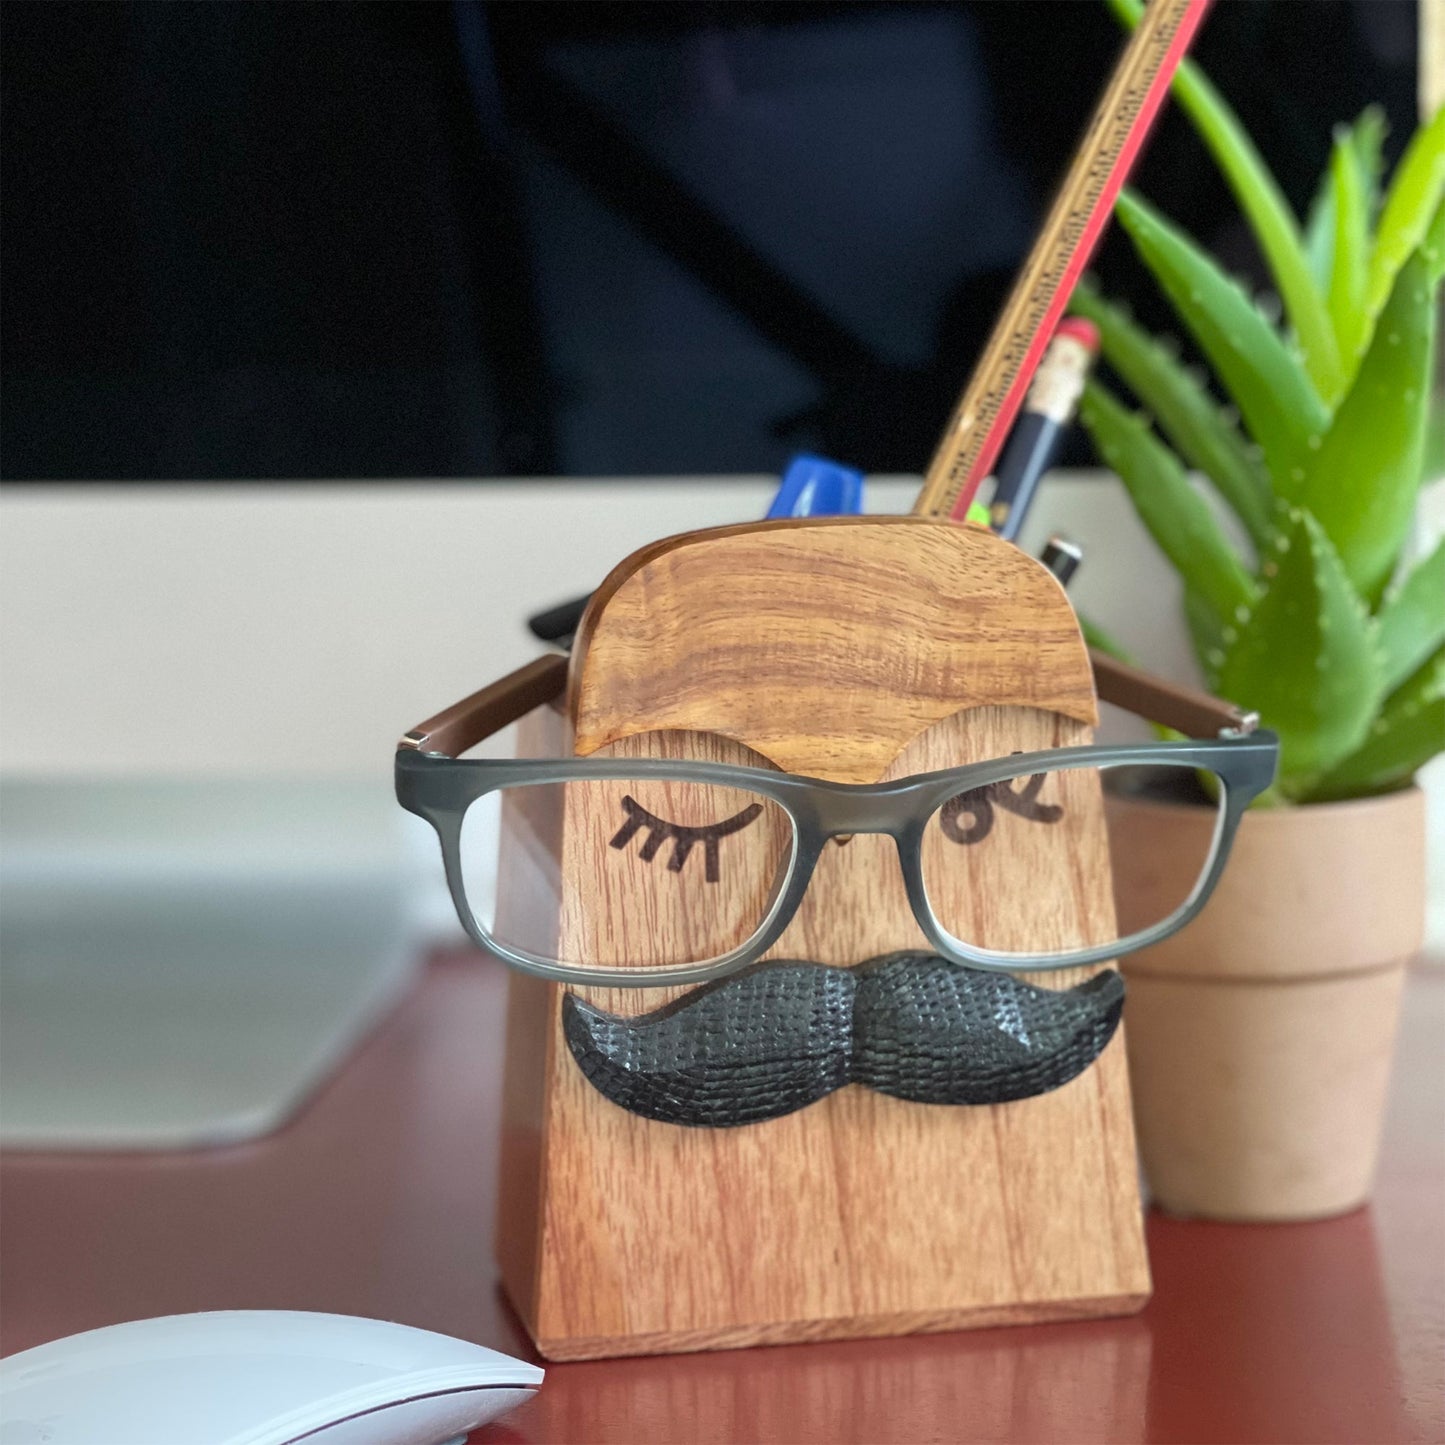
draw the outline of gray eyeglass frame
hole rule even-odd
[[[519,971],[561,983],[606,986],[651,987],[700,983],[732,974],[758,960],[779,939],[799,908],[825,844],[836,837],[862,833],[885,834],[894,840],[911,910],[932,947],[953,962],[994,972],[1032,972],[1103,963],[1157,943],[1182,928],[1203,908],[1219,880],[1240,821],[1249,804],[1275,780],[1280,742],[1274,732],[1260,730],[1213,740],[1073,747],[1025,753],[877,784],[845,784],[761,768],[674,760],[578,759],[507,760],[459,759],[443,753],[401,748],[395,756],[396,795],[402,807],[428,821],[440,838],[447,881],[462,926],[474,941]],[[650,969],[595,969],[574,967],[508,946],[480,927],[467,902],[461,869],[461,835],[464,813],[474,801],[498,789],[585,780],[665,780],[716,784],[763,796],[781,808],[792,822],[792,850],[768,913],[744,944],[702,964]],[[1150,763],[1210,771],[1220,781],[1221,796],[1211,853],[1190,896],[1166,920],[1111,944],[1064,952],[1020,954],[981,949],[954,938],[940,923],[928,900],[920,855],[928,821],[950,798],[988,785],[1040,772]]]

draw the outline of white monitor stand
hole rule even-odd
[[[9,1147],[72,1150],[177,1149],[237,1142],[264,1134],[284,1122],[405,988],[421,951],[418,928],[411,921],[403,821],[387,784],[297,780],[173,782],[16,779],[0,785],[0,1142]]]

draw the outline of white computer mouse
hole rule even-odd
[[[480,1346],[410,1326],[342,1315],[276,1311],[229,1311],[179,1315],[124,1323],[64,1338],[0,1360],[0,1445],[293,1445],[438,1445],[458,1439],[530,1398],[543,1381],[543,1369]]]

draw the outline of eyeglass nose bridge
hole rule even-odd
[[[908,798],[901,796],[851,789],[847,792],[829,793],[815,799],[816,823],[820,837],[824,840],[858,834],[881,834],[900,840],[910,823],[911,811]]]

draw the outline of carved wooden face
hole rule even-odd
[[[575,967],[665,969],[706,962],[744,945],[770,912],[792,849],[792,825],[784,809],[764,795],[715,785],[643,779],[568,785],[560,909],[561,957]],[[1097,773],[1075,770],[1032,774],[1028,780],[956,796],[936,814],[924,833],[922,868],[933,909],[950,934],[999,952],[1064,951],[1111,937],[1107,890],[1095,887],[1104,828]],[[860,831],[825,847],[803,904],[769,958],[801,958],[843,967],[898,948],[930,948],[911,910],[892,838]],[[927,727],[892,759],[883,781],[1010,755],[1089,741],[1086,726],[1036,709],[976,708]],[[770,761],[734,740],[710,733],[673,730],[633,735],[598,751],[608,758],[684,759],[769,768]]]
[[[1091,740],[1092,678],[1073,614],[1057,585],[1037,564],[987,533],[943,524],[890,521],[729,530],[637,561],[594,604],[574,668],[575,744],[580,755],[724,762],[850,782],[875,782]],[[857,1007],[888,1009],[889,1051],[906,1053],[909,1031],[943,1029],[928,1045],[934,1073],[941,1044],[995,1080],[1014,1067],[1053,1088],[1063,1069],[1040,1068],[1040,1049],[1056,1051],[1073,1075],[1102,1049],[1117,1022],[1122,989],[1059,996],[1006,976],[982,974],[934,957],[908,903],[893,839],[863,831],[827,845],[801,907],[767,959],[801,961],[806,972],[760,968],[677,1003],[688,991],[589,989],[563,1009],[569,1044],[594,1083],[609,1078],[627,1095],[651,1058],[667,1073],[687,1057],[704,1073],[742,1069],[783,1101],[809,1099],[849,1081]],[[739,789],[656,779],[571,783],[548,830],[555,838],[557,956],[575,966],[672,968],[705,961],[743,945],[768,914],[792,847],[791,822],[777,803]],[[922,861],[931,904],[949,932],[990,949],[1038,953],[1107,940],[1113,928],[1103,811],[1095,774],[1056,772],[990,797],[960,795],[927,828]],[[1019,1096],[1017,1080],[975,1100],[969,1079],[938,1099],[978,1103]],[[720,1122],[655,1099],[637,1111],[686,1123]],[[731,1109],[728,1123],[768,1116],[765,1096]],[[914,961],[874,967],[840,980],[831,975],[903,952]],[[637,1033],[663,1002],[667,1035]],[[695,1093],[671,1079],[662,1094]]]

